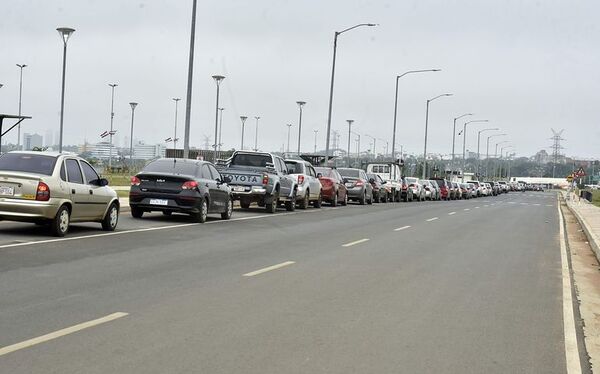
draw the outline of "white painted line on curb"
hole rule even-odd
[[[409,228],[412,226],[404,226],[402,227],[400,227],[393,230],[395,231],[401,231]]]
[[[569,266],[565,241],[564,222],[559,202],[558,206],[559,224],[559,237],[561,256],[562,279],[563,313],[564,341],[565,349],[567,374],[581,373],[581,365],[576,333],[575,324],[574,306],[572,298],[572,281]]]
[[[434,217],[426,220],[427,222],[431,222],[436,220],[440,218],[437,217]]]
[[[363,243],[368,241],[371,239],[365,238],[353,242],[347,243],[342,245],[342,247],[348,247]]]
[[[112,314],[93,320],[82,323],[44,335],[11,345],[1,348],[0,349],[0,356],[19,350],[62,337],[76,332],[121,318],[127,316],[129,313],[117,312]]]
[[[268,267],[251,272],[244,274],[243,275],[243,276],[250,277],[265,273],[270,271],[279,269],[290,265],[295,264],[295,262],[293,261],[287,261],[282,263]]]
[[[448,213],[448,215],[453,215],[457,213],[455,212],[452,212]]]

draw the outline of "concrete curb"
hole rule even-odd
[[[576,218],[582,227],[588,239],[588,241],[598,261],[600,261],[600,237],[595,233],[594,233],[584,217],[574,208],[572,207],[573,201],[565,199],[565,194],[562,194],[562,200],[565,201],[566,205]]]

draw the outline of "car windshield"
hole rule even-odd
[[[46,175],[52,175],[56,162],[57,158],[53,156],[18,153],[6,153],[0,157],[0,171],[12,171]]]
[[[245,166],[258,167],[262,168],[267,167],[267,164],[273,162],[271,156],[267,154],[258,154],[238,153],[231,159],[230,165],[239,166]]]
[[[195,176],[198,165],[194,162],[187,162],[182,160],[174,159],[162,159],[149,163],[143,170],[143,172],[152,173],[158,173],[171,174],[184,175]]]
[[[321,176],[330,178],[335,177],[333,170],[334,169],[321,167],[316,167],[315,170],[317,174],[321,174]]]
[[[337,169],[341,176],[342,175],[343,177],[352,178],[359,178],[360,176],[360,170],[356,169],[347,169],[341,168],[343,169]]]
[[[304,168],[304,164],[300,162],[289,161],[285,161],[286,166],[290,174],[305,174]]]

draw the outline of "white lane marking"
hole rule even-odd
[[[121,318],[127,316],[129,313],[117,312],[112,314],[93,320],[82,323],[69,327],[44,335],[11,345],[1,348],[0,349],[0,356],[19,350],[26,348],[71,334],[76,332]]]
[[[404,226],[402,227],[400,227],[393,230],[395,231],[401,231],[409,228],[412,226]]]
[[[537,203],[532,205],[536,206],[540,206],[542,204]]]
[[[552,205],[551,204],[547,204],[546,207],[552,207]]]
[[[511,204],[515,204],[517,203],[513,201],[511,201],[507,203]]]
[[[279,269],[290,265],[295,264],[295,262],[293,261],[288,261],[272,266],[271,266],[251,272],[244,274],[243,275],[243,276],[250,277],[265,273],[270,271]]]
[[[484,207],[488,207],[488,205],[484,205]]]
[[[452,212],[448,213],[448,215],[453,215],[457,213],[455,212]]]
[[[342,247],[348,247],[363,243],[368,241],[371,239],[365,238],[363,239],[357,240],[349,243],[343,244]]]
[[[479,209],[481,207],[477,206],[476,205],[475,209]]]
[[[561,256],[563,308],[563,318],[565,350],[567,371],[568,374],[581,373],[581,366],[576,334],[575,325],[574,306],[572,298],[572,281],[569,266],[565,241],[564,222],[559,202],[558,206],[559,224],[559,233]]]
[[[431,222],[436,220],[440,218],[438,217],[434,217],[426,220],[427,222]]]
[[[469,208],[465,208],[464,211],[468,211],[471,209]]]

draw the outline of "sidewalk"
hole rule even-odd
[[[562,193],[567,205],[579,221],[589,240],[596,257],[600,262],[600,207],[597,207],[590,203],[586,200],[572,194]]]

